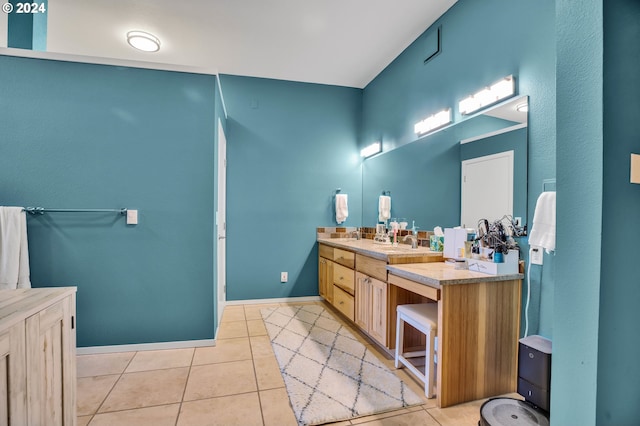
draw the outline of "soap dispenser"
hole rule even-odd
[[[418,235],[417,231],[418,227],[415,226],[415,220],[412,220],[412,229],[411,227],[412,235],[412,239],[411,237],[412,245],[412,249],[414,249],[418,248]]]

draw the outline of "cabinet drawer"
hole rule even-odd
[[[436,301],[440,300],[440,289],[432,287],[428,285],[422,284],[397,276],[393,274],[389,274],[388,283],[401,288],[410,292],[430,299]]]
[[[333,252],[333,259],[335,262],[345,266],[349,268],[354,268],[355,262],[355,253],[340,249],[334,247]]]
[[[334,286],[333,291],[333,303],[334,307],[347,317],[349,320],[354,321],[354,297],[347,293],[337,286]]]
[[[356,269],[364,274],[381,280],[387,282],[387,268],[386,270],[387,263],[384,261],[375,259],[358,254],[356,256]]]
[[[350,294],[354,294],[354,277],[355,273],[354,270],[350,269],[338,264],[333,264],[333,284],[337,285]]]
[[[333,248],[324,244],[319,244],[319,256],[331,260],[333,259]]]

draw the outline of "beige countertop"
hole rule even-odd
[[[48,287],[46,288],[35,288],[4,290],[0,290],[0,332],[25,319],[46,307],[76,292],[76,287]]]
[[[319,238],[316,240],[320,243],[337,248],[349,250],[364,255],[381,260],[389,261],[395,258],[401,258],[405,259],[414,257],[419,258],[427,257],[442,258],[442,252],[435,252],[426,247],[419,247],[413,250],[409,244],[400,244],[395,247],[388,244],[383,244],[375,243],[369,239],[362,239],[358,240],[354,238]]]
[[[493,275],[472,271],[455,269],[454,263],[444,262],[436,262],[432,263],[418,263],[398,265],[388,265],[387,269],[390,273],[406,279],[430,286],[438,286],[443,285],[501,281],[523,279],[524,274]]]

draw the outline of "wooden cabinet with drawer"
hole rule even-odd
[[[0,291],[0,392],[3,396],[0,400],[0,425],[42,425],[63,426],[76,424],[76,386],[75,287],[48,288],[7,290]]]
[[[387,282],[387,262],[383,260],[376,259],[366,256],[360,254],[356,254],[356,270],[365,274],[371,277],[376,278],[382,281]]]
[[[339,264],[334,264],[333,269],[333,284],[341,288],[349,294],[354,295],[354,288],[355,275],[354,270],[343,266]]]
[[[354,296],[346,292],[339,287],[334,285],[333,292],[333,306],[350,320],[354,322]]]
[[[333,248],[333,258],[334,262],[349,268],[353,269],[355,265],[355,253],[337,248]]]
[[[354,320],[355,290],[355,272],[353,268],[355,263],[355,253],[340,249],[331,247],[324,244],[319,244],[319,294],[322,297],[344,315],[352,321]]]

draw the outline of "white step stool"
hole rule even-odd
[[[430,398],[434,396],[433,389],[435,374],[434,345],[435,338],[437,334],[437,324],[438,310],[437,303],[425,303],[419,304],[397,305],[397,312],[396,346],[395,353],[395,367],[400,368],[402,364],[408,368],[415,376],[425,384],[425,395]],[[413,352],[404,352],[404,323],[406,322],[421,332],[426,335],[426,346],[425,351]],[[425,356],[425,370],[424,374],[406,358],[422,357]]]

